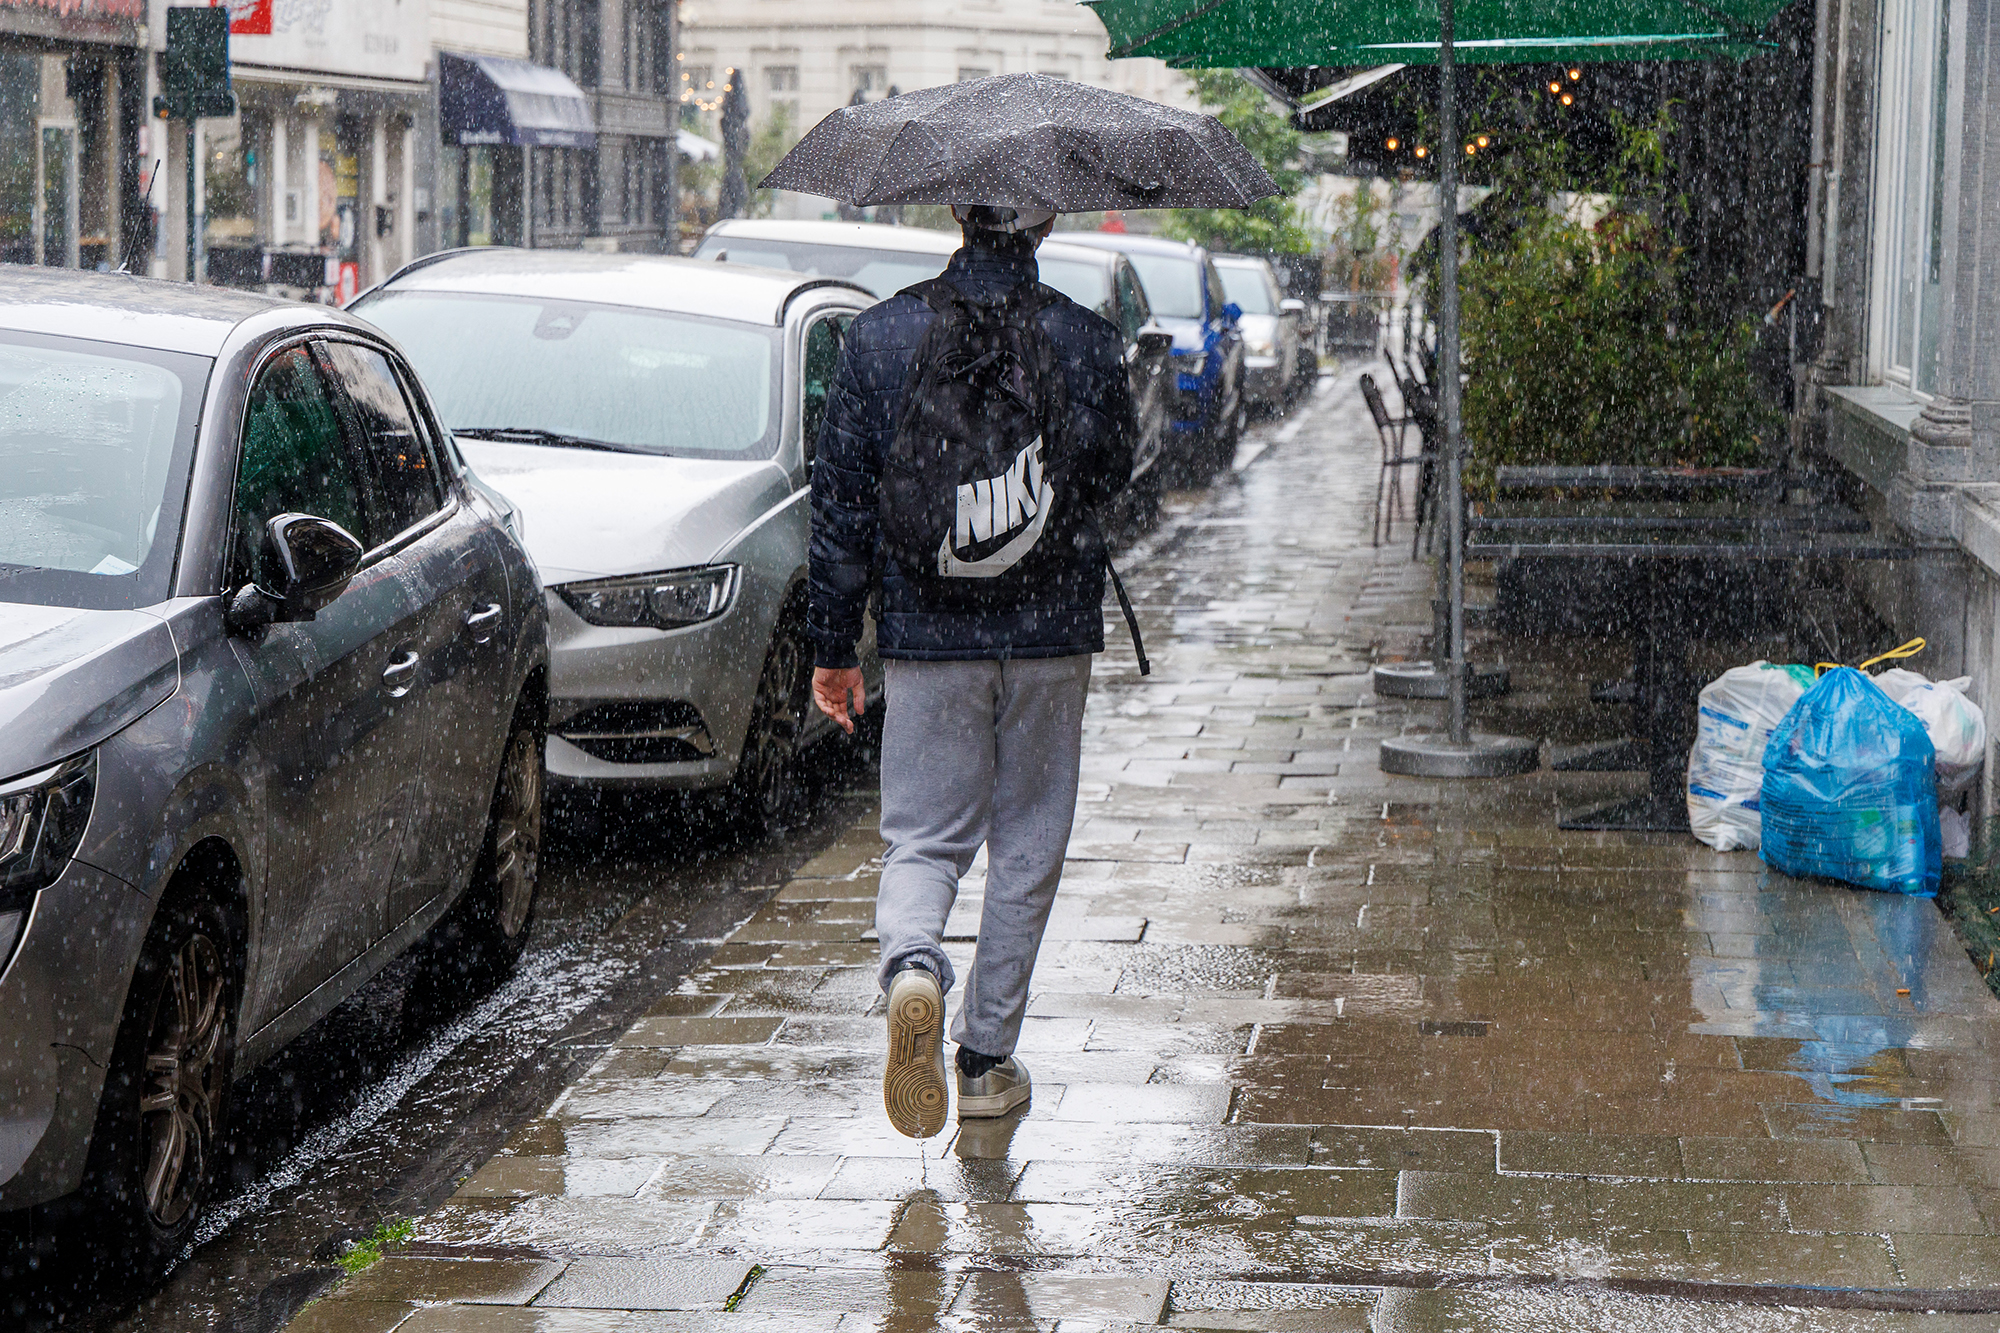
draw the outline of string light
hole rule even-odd
[[[1478,147],[1482,149],[1489,147],[1491,142],[1490,136],[1483,134],[1477,136],[1475,141]]]
[[[1422,145],[1418,145],[1414,151],[1414,155],[1420,159],[1428,156],[1428,149]]]
[[[1567,70],[1568,78],[1572,81],[1580,81],[1582,70],[1574,67]]]
[[[1391,152],[1397,151],[1400,147],[1400,140],[1395,137],[1389,137],[1386,141],[1386,149]]]
[[[1573,105],[1574,101],[1574,97],[1568,93],[1564,93],[1560,99],[1562,105],[1567,107]]]
[[[1561,93],[1562,87],[1560,81],[1551,81],[1548,85],[1548,90],[1552,95]]]
[[[725,81],[719,94],[711,99],[698,96],[698,91],[715,90],[717,85],[713,79],[709,79],[698,89],[693,85],[690,74],[683,68],[679,75],[684,87],[680,96],[681,101],[708,113],[713,113],[719,110],[733,85],[732,80],[741,72],[731,68],[725,72]],[[676,52],[676,61],[685,60],[684,53]]]

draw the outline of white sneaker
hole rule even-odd
[[[888,995],[888,1052],[883,1084],[884,1107],[891,1125],[902,1135],[923,1140],[941,1132],[948,1112],[948,1093],[942,1049],[944,998],[940,980],[926,968],[912,966],[894,974]]]
[[[958,1075],[958,1103],[960,1120],[1002,1117],[1030,1100],[1032,1088],[1029,1072],[1017,1058],[1011,1056],[978,1078],[969,1078],[962,1073]]]

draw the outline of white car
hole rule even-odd
[[[851,282],[676,258],[491,248],[442,253],[406,268],[350,308],[400,341],[474,471],[519,507],[525,543],[547,586],[551,667],[547,765],[551,783],[576,787],[733,787],[732,809],[753,826],[781,825],[797,795],[792,768],[801,750],[833,726],[809,704],[811,650],[805,632],[810,457],[847,324],[875,298]],[[881,678],[870,635],[862,650],[872,695]]]
[[[1240,307],[1239,321],[1245,345],[1244,378],[1248,398],[1264,411],[1281,411],[1290,406],[1305,383],[1300,364],[1314,354],[1302,344],[1303,301],[1283,297],[1275,274],[1268,260],[1254,256],[1217,253],[1213,258],[1228,300]]]
[[[939,274],[962,242],[958,234],[921,228],[850,222],[729,219],[710,226],[694,253],[694,258],[756,265],[853,281],[883,298]],[[1152,495],[1164,469],[1156,468],[1170,436],[1168,422],[1175,380],[1169,371],[1173,335],[1155,323],[1145,289],[1128,257],[1115,251],[1066,243],[1053,237],[1042,244],[1036,254],[1041,281],[1119,327],[1139,434],[1134,446],[1133,483],[1125,494],[1136,499]]]

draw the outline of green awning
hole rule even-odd
[[[1440,14],[1437,0],[1087,0],[1108,29],[1111,57],[1150,56],[1183,66],[1369,65],[1436,62]],[[1770,48],[1762,34],[1785,0],[1460,0],[1455,6],[1455,50],[1460,63],[1571,62],[1746,57]]]

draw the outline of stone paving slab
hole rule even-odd
[[[1383,737],[1437,727],[1435,708],[1372,697],[1367,665],[1415,653],[1428,624],[1429,571],[1367,538],[1375,444],[1350,380],[1342,380],[1228,487],[1185,505],[1125,563],[1154,650],[1155,674],[1142,680],[1118,632],[1093,673],[1083,787],[1060,904],[1037,973],[1021,1050],[1038,1083],[1025,1113],[957,1126],[922,1146],[891,1132],[878,1107],[883,1014],[873,977],[872,900],[882,847],[869,815],[780,887],[762,910],[418,1227],[412,1245],[310,1307],[291,1327],[321,1333],[661,1333],[682,1329],[1630,1329],[1991,1331],[2000,1302],[2000,1010],[1931,904],[1768,876],[1753,856],[1714,853],[1685,839],[1558,832],[1557,811],[1630,792],[1632,776],[1552,773],[1462,785],[1384,777],[1374,759]],[[1521,699],[1581,699],[1588,675],[1542,644],[1490,642],[1480,652],[1509,654]],[[945,950],[963,971],[982,907],[983,862],[951,915]]]

